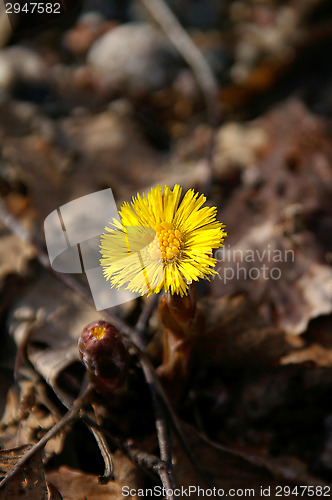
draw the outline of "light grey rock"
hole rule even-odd
[[[176,74],[179,66],[179,57],[164,35],[151,25],[143,23],[131,23],[121,25],[108,32],[96,41],[91,47],[87,57],[88,64],[107,79],[130,88],[148,91],[158,89],[163,87],[172,81]]]

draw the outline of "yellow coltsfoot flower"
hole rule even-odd
[[[207,197],[194,192],[193,188],[186,192],[181,202],[182,187],[176,184],[172,190],[169,186],[158,185],[147,194],[134,196],[130,204],[125,202],[119,212],[121,221],[114,219],[111,228],[105,227],[107,232],[102,235],[100,249],[102,256],[101,263],[105,278],[110,281],[111,287],[125,286],[127,290],[144,294],[158,293],[163,289],[173,294],[186,295],[190,282],[216,274],[215,267],[216,261],[212,256],[212,250],[221,247],[224,239],[227,234],[224,230],[224,225],[216,220],[217,207],[203,207]]]

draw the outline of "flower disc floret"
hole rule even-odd
[[[164,222],[155,228],[156,232],[156,235],[153,240],[149,247],[149,251],[152,258],[157,258],[161,255],[164,265],[169,261],[173,261],[180,257],[182,246],[182,234],[178,229],[173,229],[171,224],[167,222]]]

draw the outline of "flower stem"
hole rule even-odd
[[[158,373],[161,378],[173,402],[177,402],[183,394],[190,371],[191,359],[192,350],[204,326],[204,317],[202,312],[197,309],[196,300],[196,291],[193,285],[190,285],[188,294],[182,297],[179,295],[168,293],[162,297],[159,307],[159,315],[163,328],[163,359],[161,364],[158,369]]]

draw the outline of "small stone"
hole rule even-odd
[[[116,81],[120,85],[125,85],[132,89],[148,91],[160,89],[172,81],[177,71],[175,52],[163,34],[148,24],[139,23],[121,25],[111,30],[94,42],[88,53],[87,60],[89,65],[110,81]]]

